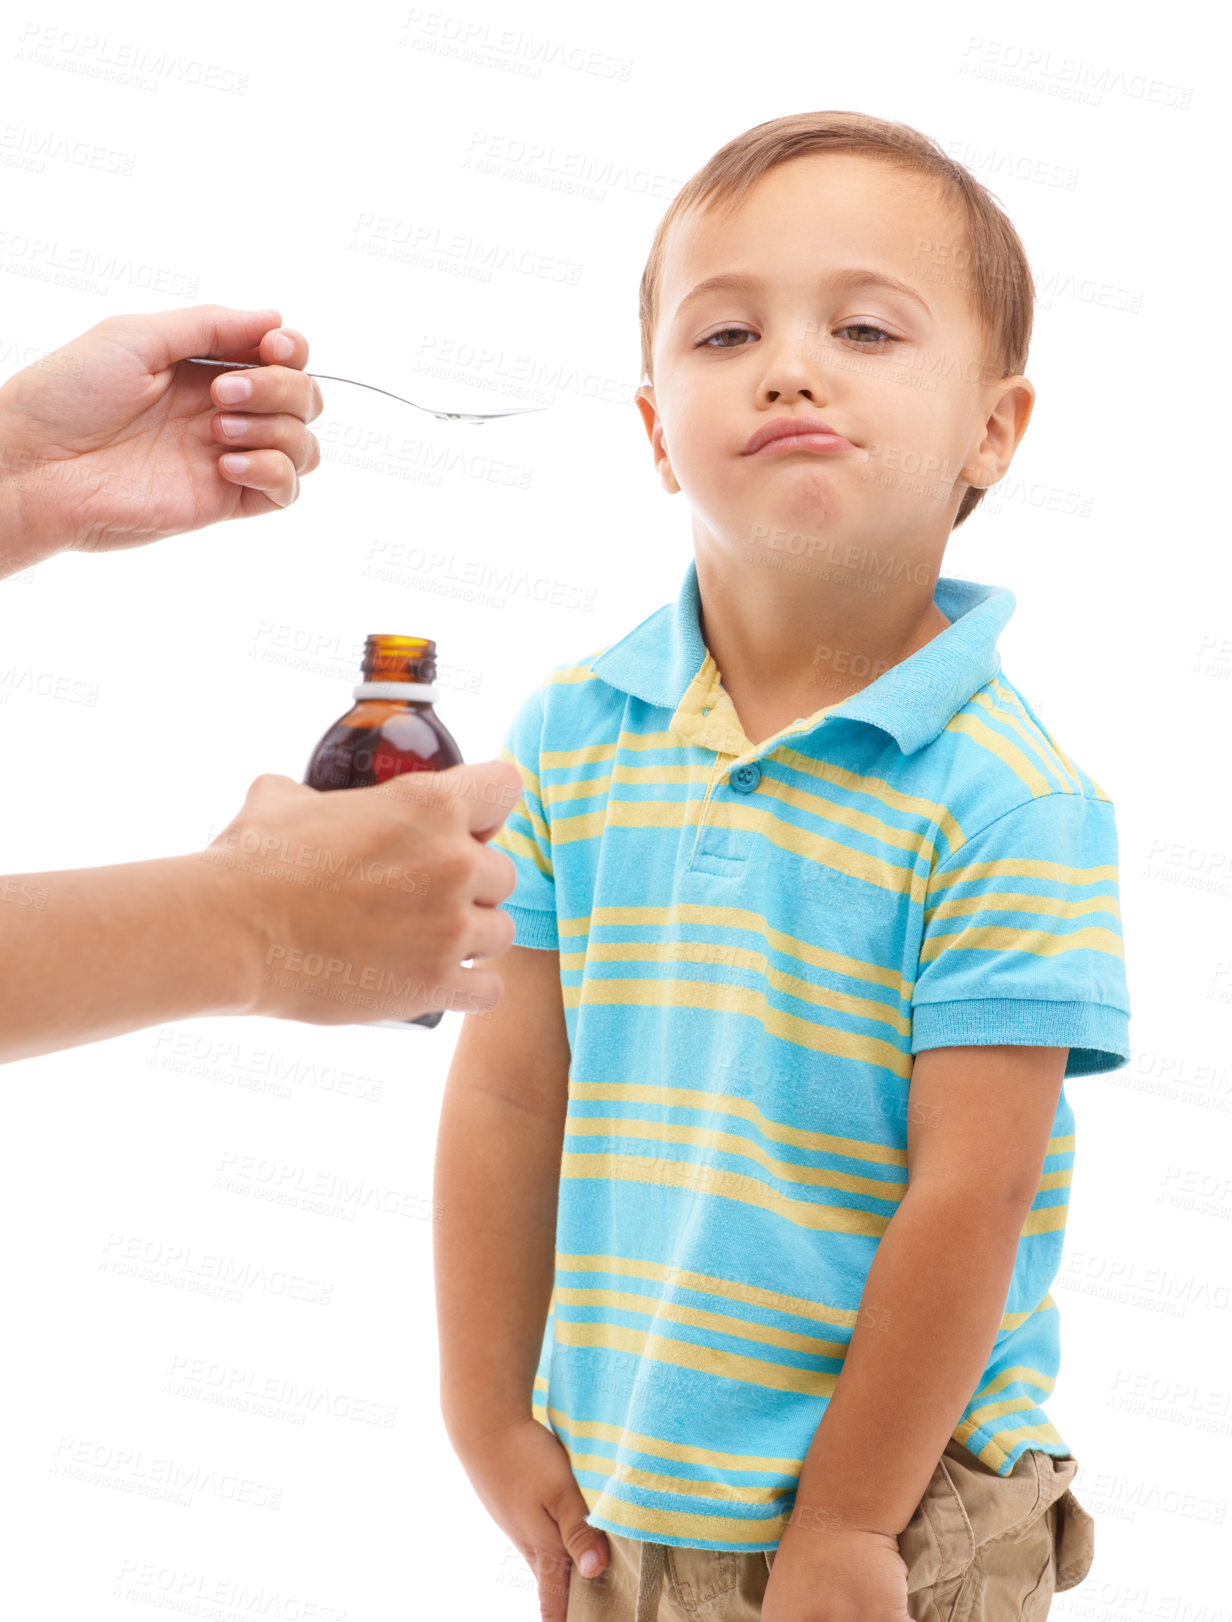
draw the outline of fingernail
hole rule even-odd
[[[274,339],[271,347],[273,355],[276,360],[285,360],[291,357],[294,350],[294,341],[284,333],[279,333]]]
[[[588,1549],[580,1559],[579,1564],[584,1576],[591,1579],[598,1571],[601,1563],[598,1553],[592,1549]]]
[[[235,476],[241,476],[248,471],[250,463],[249,456],[237,453],[229,453],[222,456],[220,460],[226,471]]]
[[[219,420],[222,431],[228,437],[240,437],[246,432],[248,421],[247,416],[223,414]]]
[[[218,379],[215,386],[216,397],[221,403],[235,404],[250,397],[252,390],[251,380],[244,376],[233,373]]]

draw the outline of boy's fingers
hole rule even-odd
[[[540,1553],[536,1574],[541,1622],[567,1622],[568,1603],[570,1580],[570,1560],[562,1545],[557,1545],[556,1549]]]
[[[584,1577],[590,1579],[600,1574],[609,1564],[609,1551],[604,1534],[593,1529],[588,1529],[588,1535],[574,1546],[570,1545],[570,1555]]]
[[[576,1564],[584,1577],[592,1578],[600,1573],[609,1563],[609,1551],[606,1536],[602,1531],[591,1526],[582,1518],[589,1511],[579,1492],[576,1509],[572,1507],[558,1524],[561,1536],[570,1559]]]

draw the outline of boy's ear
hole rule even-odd
[[[641,384],[635,391],[634,398],[648,434],[653,444],[653,435],[657,410],[654,401],[653,385],[647,384]]]
[[[985,424],[983,437],[973,453],[971,462],[960,471],[962,479],[972,487],[986,489],[997,483],[1005,474],[1025,431],[1034,407],[1035,389],[1027,378],[1020,374],[998,380]]]
[[[661,425],[654,400],[653,385],[643,384],[636,389],[634,398],[650,440],[657,470],[664,487],[669,494],[677,493],[680,489],[668,461],[668,449],[663,439]]]

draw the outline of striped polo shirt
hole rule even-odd
[[[525,792],[492,842],[514,861],[518,884],[507,902],[519,945],[557,951],[570,1054],[553,1288],[533,1396],[533,1414],[565,1445],[593,1526],[638,1540],[746,1552],[776,1547],[787,1525],[802,1464],[841,1370],[876,1247],[905,1192],[911,1056],[930,1047],[979,1044],[1068,1046],[1066,1078],[1120,1068],[1130,1055],[1113,803],[1059,745],[1002,669],[996,642],[1016,603],[1010,590],[942,575],[933,596],[951,625],[862,690],[750,745],[702,637],[696,560],[690,560],[678,598],[599,653],[553,667],[517,710],[501,753],[520,767]],[[953,1436],[1002,1476],[1027,1448],[1071,1452],[1043,1408],[1059,1369],[1058,1307],[1049,1290],[1059,1267],[1074,1156],[1074,1118],[1063,1085],[1038,1189],[1023,1227],[998,1338]]]

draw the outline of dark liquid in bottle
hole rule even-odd
[[[327,731],[315,748],[304,780],[309,786],[324,791],[375,785],[407,772],[442,771],[463,761],[458,745],[431,707],[411,686],[405,699],[360,695],[353,708]],[[435,644],[431,640],[381,635],[367,638],[363,669],[363,682],[430,684],[435,676]],[[443,1008],[401,1023],[434,1028],[443,1016]]]

